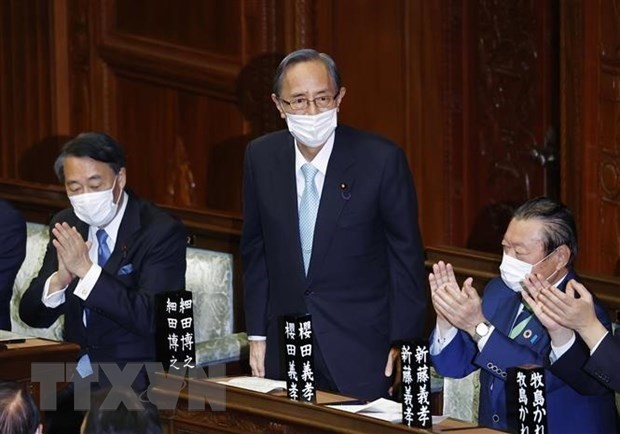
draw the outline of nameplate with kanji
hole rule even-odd
[[[545,369],[538,366],[524,366],[507,369],[507,376],[506,399],[507,403],[509,427],[516,432],[522,433],[543,434],[548,432],[547,423],[547,413],[545,379]]]
[[[312,336],[312,329],[311,314],[291,316],[284,316],[282,323],[282,327],[286,368],[287,395],[290,399],[309,402],[315,402],[316,400]]]
[[[401,371],[402,423],[410,427],[431,428],[432,424],[431,406],[430,399],[431,390],[430,367],[430,360],[428,342],[423,340],[415,340],[417,341],[405,342],[400,345]]]
[[[196,363],[193,305],[192,293],[188,291],[173,291],[157,295],[155,299],[157,316],[156,317],[157,324],[156,333],[158,360],[162,362],[164,369],[171,372],[194,368]]]

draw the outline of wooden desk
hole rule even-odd
[[[6,349],[0,350],[0,378],[19,382],[28,390],[32,393],[36,403],[39,404],[39,383],[31,383],[31,365],[34,363],[62,363],[75,362],[79,349],[79,345],[73,343],[52,341],[44,339],[35,338],[28,339],[23,343],[6,344]]]
[[[280,433],[284,434],[293,433],[313,434],[322,433],[348,433],[352,434],[375,433],[429,433],[429,431],[407,427],[392,423],[327,407],[320,404],[341,402],[350,399],[341,395],[319,392],[316,405],[287,400],[286,396],[260,393],[225,385],[212,380],[187,379],[193,383],[202,395],[207,397],[204,411],[190,409],[188,388],[183,389],[175,410],[159,410],[162,421],[169,434],[236,433]],[[433,428],[432,433],[450,433],[452,429],[459,428],[454,434],[487,433],[498,432],[489,429],[476,427],[476,425],[460,421],[447,420]],[[154,388],[154,392],[160,396],[177,397],[177,392],[158,388]],[[212,411],[208,404],[215,404],[223,407],[225,411]]]

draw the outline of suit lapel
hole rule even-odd
[[[354,157],[350,149],[350,145],[342,133],[337,129],[334,145],[329,161],[314,231],[312,255],[308,272],[307,284],[310,285],[314,275],[321,267],[331,243],[338,219],[341,213],[351,196],[355,178],[349,169],[354,164]]]
[[[104,267],[105,270],[111,274],[115,275],[120,265],[127,255],[127,252],[140,228],[140,207],[138,201],[132,193],[128,193],[128,203],[118,231],[117,238],[114,249]]]
[[[272,172],[272,190],[277,199],[276,206],[281,208],[277,214],[283,216],[281,223],[281,232],[285,238],[288,245],[287,250],[291,252],[291,258],[295,268],[304,276],[304,270],[303,259],[301,251],[301,243],[299,235],[299,221],[295,164],[295,146],[293,137],[289,134],[286,138],[285,142],[275,156],[275,166]]]

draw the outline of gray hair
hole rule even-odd
[[[547,197],[538,197],[527,201],[514,212],[513,219],[520,220],[538,219],[543,222],[543,241],[547,256],[561,245],[566,245],[570,250],[571,254],[568,263],[569,265],[575,260],[578,248],[576,224],[572,213],[564,204]]]
[[[333,83],[335,86],[337,92],[341,87],[341,77],[335,62],[328,54],[321,53],[313,49],[299,49],[288,54],[280,63],[276,70],[273,86],[273,92],[276,96],[280,96],[283,77],[289,67],[299,63],[314,61],[321,61],[326,67]]]

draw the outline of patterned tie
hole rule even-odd
[[[98,263],[102,268],[107,261],[110,255],[110,250],[107,244],[108,236],[104,229],[100,229],[95,233],[98,241]],[[82,378],[88,377],[94,373],[88,352],[79,359],[76,369]],[[83,313],[83,321],[85,326],[87,326],[90,314],[90,309],[85,307]]]
[[[98,241],[98,265],[103,267],[107,261],[110,255],[110,250],[107,243],[108,236],[104,229],[99,229],[96,234]]]
[[[521,333],[531,318],[532,314],[531,308],[527,304],[523,304],[523,308],[517,317],[515,321],[512,329],[509,336],[512,340]]]
[[[306,276],[308,271],[312,251],[314,230],[319,204],[319,194],[315,184],[314,179],[319,169],[306,162],[301,168],[305,178],[305,187],[301,199],[299,209],[299,221],[300,237]]]

